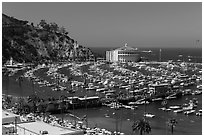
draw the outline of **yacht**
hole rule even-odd
[[[183,109],[176,109],[178,110],[175,110],[172,112],[179,113],[183,112]]]
[[[144,114],[145,118],[146,117],[152,118],[156,116],[155,115],[148,113]]]
[[[202,116],[202,110],[200,109],[196,114],[196,116]]]
[[[171,106],[168,108],[173,109],[180,109],[182,107],[178,106]]]
[[[161,98],[156,98],[152,99],[152,101],[160,101],[164,99]]]
[[[193,108],[193,106],[189,106],[187,107],[183,107],[184,112],[185,111],[192,110]]]
[[[107,114],[105,114],[105,117],[107,118],[111,117]]]
[[[184,114],[188,115],[191,114],[192,114],[196,111],[194,110],[191,110],[184,112]]]

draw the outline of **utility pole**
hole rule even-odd
[[[88,108],[87,103],[87,95],[86,84],[87,86],[86,78],[86,74],[82,75],[82,76],[84,80],[84,85],[85,89],[84,87],[86,95],[85,96],[85,100],[86,114],[86,119],[85,117],[86,122],[86,126],[88,129],[88,110],[87,106]]]
[[[87,113],[88,115],[87,104],[87,96],[86,94],[85,99],[86,103],[85,101],[86,105],[86,120],[85,118],[86,122],[86,126],[88,129],[88,118]]]
[[[121,116],[120,114],[121,120],[120,127],[120,131],[122,134],[122,124],[123,120],[122,122],[123,118],[122,120],[123,112],[123,110],[121,108]]]
[[[61,118],[62,124],[63,122],[63,100],[61,95],[59,98],[59,108],[57,109],[60,109]],[[56,75],[57,88],[57,92],[59,92],[59,76],[57,73]]]
[[[145,90],[144,95],[145,102],[144,109],[144,121],[146,122],[146,92]],[[144,128],[146,131],[146,123]],[[145,132],[144,133],[145,135]]]
[[[75,118],[74,121],[74,126],[76,129],[76,119],[74,109],[74,99],[73,101],[74,97],[74,94],[72,86],[71,85],[71,90],[72,98],[72,102],[73,114]]]
[[[167,110],[165,113],[165,129],[167,135]],[[166,97],[162,102],[162,104],[165,108],[166,110],[167,108],[167,102]]]
[[[17,133],[17,117],[15,117],[15,133]]]

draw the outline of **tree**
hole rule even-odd
[[[28,103],[32,102],[30,103],[32,103],[32,107],[34,107],[32,109],[35,114],[37,107],[37,105],[36,105],[39,100],[39,97],[37,95],[33,94],[33,95],[28,96]]]
[[[171,128],[171,133],[173,134],[174,127],[175,127],[178,122],[177,121],[175,118],[173,118],[169,120],[168,124]]]
[[[23,115],[24,111],[25,107],[24,107],[26,103],[25,102],[24,98],[20,97],[18,98],[17,99],[17,100],[15,104],[16,110],[17,108],[17,113],[21,115],[22,113]]]
[[[49,24],[45,21],[47,20],[41,20],[39,24],[37,25],[39,26],[46,30],[49,30]]]
[[[65,103],[65,98],[67,98],[63,95],[61,96],[60,97],[59,102],[60,100],[58,108],[60,110],[61,116],[61,120],[63,123],[64,120],[63,115],[65,108],[66,104]]]
[[[47,24],[45,20],[41,20],[39,24],[38,25],[38,26],[43,27]]]
[[[63,26],[59,28],[59,32],[63,34],[63,35],[67,35],[68,33],[64,27]]]
[[[49,26],[50,28],[50,32],[54,32],[53,33],[58,31],[59,29],[58,25],[56,23],[52,22],[52,24],[51,22]]]
[[[151,131],[151,127],[149,123],[149,122],[144,119],[141,119],[141,120],[134,122],[133,126],[132,127],[134,132],[137,130],[139,130],[141,136],[143,133],[148,133],[148,135]]]

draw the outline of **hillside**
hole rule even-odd
[[[44,20],[41,20],[40,23],[35,26],[27,21],[19,20],[8,16],[4,14],[2,16],[2,58],[3,64],[12,57],[15,61],[20,62],[36,62],[38,63],[48,61],[74,60],[80,61],[84,61],[95,57],[90,49],[78,44],[77,41],[69,37],[68,33],[64,27],[60,27],[55,23],[48,23]]]

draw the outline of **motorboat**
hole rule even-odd
[[[173,109],[168,108],[166,109],[164,110],[166,111],[171,111]]]
[[[178,109],[182,107],[178,106],[171,106],[168,108],[173,109]]]
[[[185,111],[192,110],[193,108],[193,106],[189,106],[187,107],[183,107],[184,112]]]
[[[151,118],[155,117],[155,115],[148,113],[144,114],[144,117],[148,117]]]
[[[152,99],[152,101],[160,101],[164,99],[161,98],[156,98]]]
[[[196,114],[196,116],[202,116],[202,110],[200,109]]]
[[[196,111],[194,110],[188,110],[190,111],[185,111],[184,114],[188,115],[191,114],[192,114]]]
[[[175,99],[178,97],[174,96],[169,96],[165,98],[168,100],[173,99]]]
[[[172,112],[179,113],[183,112],[183,109],[176,109],[178,110],[175,110]]]
[[[124,108],[131,109],[135,109],[133,106],[123,105]]]
[[[164,107],[160,108],[157,109],[161,110],[165,111],[167,109]]]
[[[107,114],[105,114],[105,117],[107,118],[111,117]]]
[[[140,101],[142,102],[138,101],[137,100],[136,105],[137,105],[149,104],[149,102],[147,101]]]
[[[199,95],[202,94],[202,90],[197,90],[193,93],[195,93],[195,95]]]

